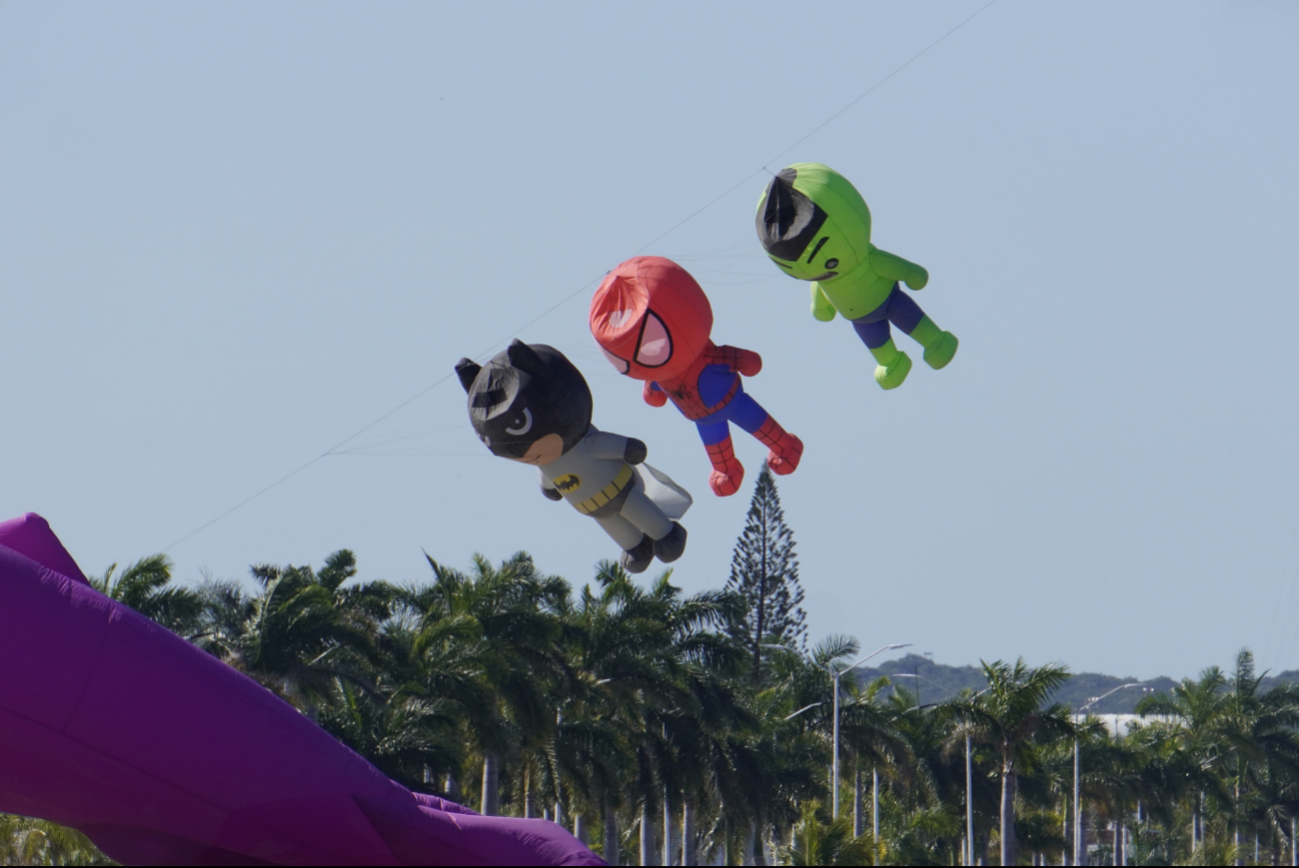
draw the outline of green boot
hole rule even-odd
[[[879,363],[874,374],[875,379],[882,389],[889,390],[901,385],[911,370],[912,362],[908,355],[898,349],[891,338],[884,346],[870,350],[875,359]]]
[[[926,348],[923,356],[926,363],[932,368],[937,370],[946,366],[956,354],[959,344],[957,337],[949,331],[943,331],[939,341]]]
[[[911,333],[911,337],[924,347],[924,360],[932,368],[936,370],[943,368],[950,362],[956,353],[959,343],[955,335],[950,332],[940,330],[932,320],[926,315]]]

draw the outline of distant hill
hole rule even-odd
[[[884,662],[877,668],[862,668],[859,678],[864,683],[886,675],[894,679],[894,683],[910,692],[918,690],[920,704],[936,703],[955,695],[965,688],[976,692],[987,686],[981,668],[974,666],[954,667],[936,663],[921,655],[910,654],[899,659]],[[1053,698],[1076,709],[1121,685],[1139,681],[1134,677],[1123,678],[1097,673],[1075,673]],[[1087,711],[1098,714],[1131,713],[1143,694],[1170,691],[1178,682],[1166,675],[1143,682],[1142,686],[1121,690],[1090,706]],[[1264,679],[1262,689],[1266,690],[1280,683],[1299,683],[1299,670],[1289,670]]]

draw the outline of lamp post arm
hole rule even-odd
[[[895,650],[907,647],[911,647],[912,643],[902,643],[898,644],[888,644],[865,656],[846,668],[838,670],[838,674],[842,675],[856,668],[879,654],[889,650]]]
[[[786,721],[790,720],[813,708],[819,707],[825,703],[822,702],[816,702],[803,707],[782,719]]]
[[[1122,690],[1134,687],[1142,686],[1145,682],[1134,682],[1117,686],[1104,694],[1091,700],[1078,708],[1078,713],[1085,711],[1088,707],[1101,701],[1109,696]]]

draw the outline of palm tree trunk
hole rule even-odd
[[[489,752],[484,755],[483,768],[481,813],[486,816],[494,816],[498,814],[499,808],[499,760],[495,754]]]
[[[664,791],[663,814],[662,859],[661,865],[666,866],[674,866],[672,840],[672,833],[674,824],[672,820],[671,808],[666,787]]]
[[[524,789],[524,819],[532,819],[537,817],[536,806],[536,797],[531,787],[531,779],[530,772],[525,772]]]
[[[616,866],[620,864],[619,843],[619,836],[616,812],[612,807],[606,807],[604,815],[604,860],[611,866]]]
[[[1062,839],[1065,845],[1061,853],[1061,866],[1067,866],[1070,864],[1071,852],[1071,848],[1070,844],[1071,840],[1071,816],[1069,808],[1069,799],[1067,795],[1064,799],[1062,815],[1063,820],[1062,825]]]
[[[686,796],[683,801],[682,828],[682,858],[681,865],[686,866],[692,866],[696,865],[695,836],[695,811],[694,800],[692,796]]]
[[[859,837],[863,834],[864,830],[863,797],[863,788],[862,775],[859,765],[855,772],[854,809],[854,836]]]
[[[756,866],[767,866],[765,843],[763,832],[763,824],[760,822],[753,824],[753,864]]]
[[[1198,847],[1203,836],[1201,820],[1201,806],[1203,802],[1203,792],[1200,792],[1196,798],[1195,808],[1193,816],[1192,831],[1192,852]]]
[[[1014,804],[1016,784],[1016,776],[1011,761],[1008,757],[1003,763],[1000,821],[1001,843],[1001,865],[1008,866],[1017,864],[1017,849],[1015,837],[1015,825]]]
[[[880,801],[878,769],[876,764],[872,765],[872,845],[877,862],[881,854],[880,827]]]
[[[640,865],[645,866],[657,865],[654,849],[654,816],[650,805],[646,803],[642,811],[640,830]]]
[[[584,815],[579,813],[574,815],[573,824],[573,835],[585,846],[588,841],[588,835],[586,823]]]
[[[459,802],[461,798],[461,792],[458,780],[453,774],[448,774],[446,778],[445,791],[447,798],[452,801]]]
[[[1233,863],[1236,867],[1242,864],[1239,856],[1240,840],[1239,817],[1239,805],[1240,791],[1238,783],[1234,789],[1233,814],[1233,843],[1236,853]]]

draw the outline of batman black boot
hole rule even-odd
[[[663,538],[653,542],[653,551],[660,561],[666,563],[674,561],[684,553],[687,539],[687,530],[677,522],[673,520],[671,531]]]
[[[620,559],[622,567],[628,572],[634,574],[644,572],[652,562],[655,553],[656,543],[646,534],[638,545],[630,550],[624,551]],[[684,545],[684,533],[681,541]]]

